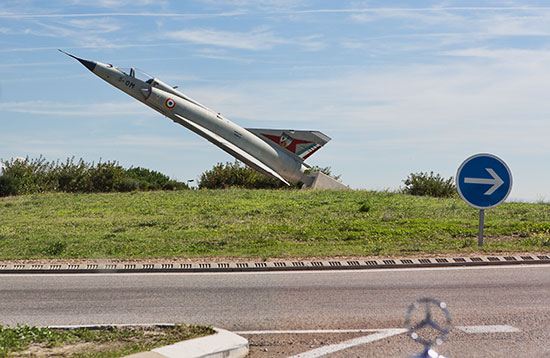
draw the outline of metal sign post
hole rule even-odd
[[[479,219],[478,238],[478,246],[481,247],[483,246],[484,225],[484,209],[481,209],[479,213]]]
[[[512,175],[510,170],[506,163],[494,155],[490,154],[476,154],[465,160],[458,169],[456,177],[456,184],[457,190],[461,198],[469,205],[480,210],[479,219],[478,246],[482,247],[483,243],[484,217],[484,210],[495,207],[502,203],[508,196],[512,187]]]

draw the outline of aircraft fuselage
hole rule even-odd
[[[84,60],[71,55],[66,54],[76,59],[96,75],[117,88],[169,118],[203,137],[243,162],[264,174],[276,177],[287,183],[307,182],[307,176],[303,173],[307,168],[303,162],[280,146],[263,139],[246,129],[188,97],[160,80],[156,78],[142,79],[137,77],[135,70],[130,68],[128,72],[111,65],[95,61]]]

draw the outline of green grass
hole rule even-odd
[[[93,330],[82,328],[71,330],[32,327],[24,325],[19,325],[13,328],[0,326],[0,357],[22,357],[45,356],[90,358],[95,357],[113,358],[150,350],[161,346],[168,345],[185,340],[213,334],[214,330],[210,327],[191,325],[177,325],[163,328],[153,327],[144,328],[140,327],[115,328],[111,327],[105,329]]]
[[[212,190],[197,191],[128,193],[124,194],[46,194],[0,198],[0,260],[39,259],[105,258],[120,259],[194,257],[247,257],[251,258],[386,255],[393,256],[414,254],[488,252],[550,252],[550,204],[506,203],[485,212],[485,245],[481,250],[477,246],[478,212],[457,198],[445,199],[412,196],[395,193],[360,191]]]

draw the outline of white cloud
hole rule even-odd
[[[16,113],[24,113],[36,115],[50,115],[67,116],[88,117],[93,116],[97,117],[102,116],[138,115],[146,115],[150,113],[143,105],[135,101],[131,102],[111,102],[83,104],[71,104],[47,101],[22,101],[20,102],[0,102],[0,108],[2,111]]]
[[[94,19],[73,19],[68,21],[68,24],[77,29],[85,31],[89,34],[108,33],[117,31],[121,29],[120,23],[112,19],[106,18],[102,18],[98,19],[96,18]]]
[[[488,18],[479,20],[481,26],[486,25],[486,30],[488,34],[496,36],[550,36],[550,12],[544,12],[538,13],[527,14],[523,16],[518,16],[515,14],[498,14]]]
[[[173,40],[184,41],[196,44],[213,46],[221,48],[236,49],[256,51],[272,49],[277,46],[286,45],[297,46],[307,51],[319,51],[323,49],[327,46],[320,35],[311,35],[302,37],[290,38],[286,38],[278,35],[273,32],[263,28],[258,29],[247,32],[237,32],[218,30],[207,28],[203,29],[187,29],[178,31],[174,31],[163,34],[161,38],[168,38]]]
[[[299,38],[294,40],[295,44],[303,48],[308,51],[320,51],[328,47],[327,43],[321,39],[323,39],[324,38],[320,35],[312,35],[307,37]]]
[[[84,0],[72,0],[72,5],[83,6],[92,6],[113,9],[126,9],[129,7],[135,8],[148,6],[153,5],[157,7],[163,9],[167,7],[168,3],[167,1],[157,0],[96,0],[92,2]]]
[[[350,19],[355,22],[360,23],[365,23],[373,21],[374,19],[372,15],[368,13],[353,13],[350,15]]]
[[[247,63],[249,64],[255,61],[252,58],[240,57],[232,55],[229,55],[225,49],[213,48],[203,48],[196,52],[199,57],[212,59],[228,61],[240,63]]]
[[[296,80],[260,82],[240,82],[230,87],[206,86],[189,90],[189,95],[238,123],[247,126],[287,127],[298,129],[319,129],[331,136],[335,133],[348,138],[347,142],[356,147],[397,151],[426,148],[447,152],[455,148],[476,147],[483,144],[508,150],[511,142],[519,153],[528,152],[536,147],[545,152],[550,152],[550,142],[546,139],[550,130],[550,104],[545,95],[550,92],[550,76],[545,69],[550,65],[550,56],[543,56],[547,60],[531,63],[497,61],[479,64],[464,64],[462,60],[448,65],[383,66],[370,70],[337,71],[316,79],[297,78]],[[360,143],[352,141],[350,137],[369,138]],[[507,56],[497,56],[497,60]]]
[[[476,47],[457,50],[444,51],[442,54],[449,56],[467,57],[483,59],[493,61],[491,62],[509,66],[509,70],[516,68],[522,70],[524,70],[534,66],[542,70],[543,66],[550,64],[550,50],[525,49],[505,48],[500,48]]]
[[[306,4],[306,1],[302,0],[202,0],[203,3],[220,7],[221,6],[231,7],[246,8],[252,8],[261,10],[266,11],[288,11],[297,8]]]
[[[185,41],[197,44],[208,45],[231,48],[250,50],[259,50],[270,49],[275,46],[281,44],[289,42],[282,38],[278,37],[272,32],[261,29],[248,32],[235,32],[210,29],[204,29],[189,29],[165,33],[162,37],[176,40]]]
[[[150,135],[123,135],[109,141],[109,143],[116,143],[117,145],[121,145],[135,147],[161,148],[184,149],[188,150],[192,148],[194,150],[205,144],[197,136],[195,140],[189,140],[189,138],[181,136],[179,137],[154,136]],[[181,128],[183,132],[185,128]]]
[[[246,11],[240,10],[214,13],[201,13],[167,12],[161,12],[155,11],[149,12],[145,11],[121,12],[100,12],[78,13],[42,13],[8,12],[0,12],[0,18],[13,19],[17,20],[26,19],[55,19],[76,18],[119,17],[131,17],[162,18],[177,18],[190,20],[199,19],[206,19],[220,17],[236,17],[248,14]]]
[[[452,37],[454,32],[463,40],[476,41],[505,36],[550,36],[550,7],[509,6],[465,7],[439,6],[423,8],[380,8],[330,9],[302,10],[302,13],[344,14],[349,16],[350,20],[356,23],[372,26],[372,22],[392,20],[399,22],[392,26],[392,36],[396,29],[407,30],[396,35],[405,37],[413,35],[420,36],[426,31],[425,35],[432,35],[436,32],[440,32],[440,28],[446,29],[447,35]],[[461,34],[469,34],[470,38],[462,38]]]
[[[343,48],[352,49],[361,49],[365,48],[366,44],[364,41],[349,39],[345,39],[347,40],[342,40],[341,45]]]
[[[49,37],[59,39],[68,39],[72,42],[79,42],[88,46],[104,46],[114,42],[103,39],[98,35],[112,33],[122,30],[119,22],[109,18],[96,18],[94,19],[73,19],[62,22],[40,19],[42,20],[30,20],[28,26],[21,26],[19,23],[12,28],[0,28],[0,34],[11,35],[22,35],[40,37]],[[30,49],[11,48],[1,50],[4,52],[10,52]],[[38,47],[34,47],[29,50],[34,50]]]

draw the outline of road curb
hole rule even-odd
[[[466,257],[457,255],[448,257],[416,258],[358,259],[306,260],[259,262],[205,262],[195,263],[176,261],[133,263],[72,263],[68,264],[54,263],[38,263],[22,264],[0,263],[0,274],[25,274],[94,273],[200,273],[223,272],[258,272],[281,271],[304,271],[364,269],[414,268],[472,266],[517,265],[550,264],[550,255],[522,254],[503,256],[474,256]]]
[[[232,332],[220,328],[214,327],[216,333],[211,335],[187,340],[148,351],[134,354],[122,358],[243,358],[248,354],[249,348],[248,340]],[[155,323],[151,324],[123,324],[101,325],[54,325],[47,328],[72,330],[74,329],[85,328],[93,330],[106,329],[110,327],[119,328],[140,326],[141,327],[173,327],[175,324],[165,323]]]
[[[179,342],[175,344],[154,349],[148,352],[144,352],[130,355],[123,358],[240,358],[244,357],[248,354],[249,350],[248,340],[238,335],[223,329],[218,328],[214,328],[217,333],[212,335]]]

